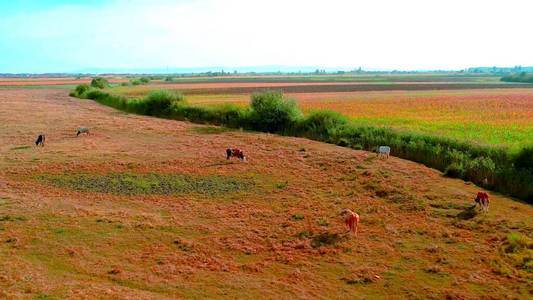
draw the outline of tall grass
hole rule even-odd
[[[316,111],[304,118],[295,102],[284,97],[281,93],[271,92],[253,95],[250,107],[244,108],[228,105],[209,107],[188,106],[182,95],[167,91],[155,91],[141,99],[129,99],[122,96],[105,93],[100,90],[80,88],[73,91],[71,95],[95,100],[100,103],[128,112],[217,125],[303,137],[358,149],[372,150],[381,145],[389,145],[392,150],[392,155],[411,160],[442,171],[448,176],[455,177],[474,182],[478,185],[526,200],[533,204],[533,147],[523,149],[518,153],[513,154],[505,149],[477,145],[446,138],[398,131],[387,128],[367,126],[358,126],[352,123],[345,117],[335,112],[325,111]]]

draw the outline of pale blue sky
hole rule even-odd
[[[227,68],[266,65],[311,66],[348,69],[356,67],[379,69],[457,69],[475,66],[498,66],[533,65],[533,42],[530,38],[530,14],[533,10],[533,0],[455,0],[439,1],[417,0],[348,0],[308,1],[300,0],[285,1],[223,0],[153,0],[149,1],[131,0],[71,0],[0,0],[0,72],[73,72],[91,69],[123,69],[207,67],[218,66]]]

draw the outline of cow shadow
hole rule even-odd
[[[478,212],[476,209],[476,205],[474,205],[464,209],[463,211],[459,212],[456,216],[458,219],[467,220],[471,219],[477,216]]]
[[[202,167],[208,167],[223,166],[228,165],[235,164],[235,162],[230,160],[224,160],[226,161],[222,161],[210,164],[205,165]]]

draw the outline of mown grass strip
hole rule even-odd
[[[216,175],[204,176],[200,176],[168,174],[140,174],[118,173],[104,174],[106,175],[88,174],[41,174],[36,176],[37,179],[51,184],[58,187],[64,187],[80,191],[89,192],[108,193],[122,195],[129,195],[152,194],[165,195],[189,193],[212,195],[231,193],[248,190],[253,185],[253,181],[238,178]]]

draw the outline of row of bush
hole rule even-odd
[[[526,148],[517,154],[512,154],[504,149],[472,144],[445,138],[397,131],[381,127],[357,126],[353,124],[345,117],[338,113],[330,111],[316,111],[305,117],[294,101],[277,92],[268,92],[252,95],[250,106],[245,108],[227,104],[222,106],[202,107],[188,105],[181,94],[164,90],[152,91],[146,97],[139,99],[115,95],[80,85],[70,94],[77,97],[91,99],[103,104],[128,112],[207,124],[221,125],[229,127],[303,137],[356,149],[373,150],[380,145],[389,145],[392,149],[393,155],[424,164],[442,171],[448,176],[471,181],[481,186],[533,202],[533,147]]]
[[[508,75],[501,78],[501,81],[508,82],[514,82],[529,83],[533,83],[533,74],[529,74],[525,72],[520,72],[522,73],[512,74]]]
[[[110,83],[109,82],[106,78],[100,77],[96,77],[91,80],[91,81],[90,85],[82,84],[84,85],[82,85],[84,89],[88,89],[90,87],[98,89],[104,89],[110,87]],[[150,78],[146,77],[142,77],[138,78],[134,78],[129,80],[131,81],[121,83],[122,86],[126,86],[133,85],[133,86],[140,85],[148,84],[150,82]]]

